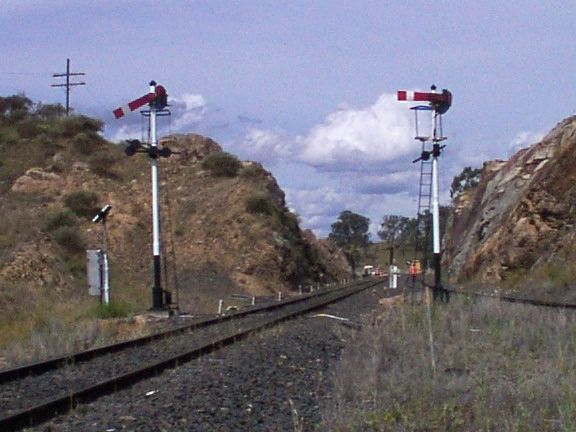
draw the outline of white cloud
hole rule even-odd
[[[383,93],[373,105],[362,109],[356,109],[343,105],[336,111],[328,115],[324,122],[311,128],[307,135],[290,137],[280,132],[250,127],[237,145],[257,160],[266,161],[279,159],[306,164],[327,172],[354,171],[365,171],[369,169],[382,169],[385,164],[396,164],[400,158],[402,163],[419,152],[419,143],[413,140],[411,116],[407,105],[396,102],[395,95]]]
[[[123,125],[116,130],[110,138],[110,141],[115,142],[120,142],[129,139],[133,139],[139,137],[140,133],[139,127],[133,124],[129,124],[127,125]]]
[[[284,166],[292,167],[282,176],[288,204],[300,215],[302,227],[312,229],[318,236],[328,236],[331,225],[342,211],[347,209],[369,217],[371,221],[371,232],[375,235],[379,221],[384,214],[415,214],[416,208],[413,197],[417,190],[419,165],[410,163],[420,154],[420,143],[414,140],[412,115],[407,104],[397,103],[395,95],[383,94],[370,106],[360,109],[341,105],[338,110],[328,115],[322,123],[312,127],[306,135],[290,137],[282,132],[263,129],[251,125],[234,145],[251,158],[265,162],[284,162],[277,168],[282,172]]]
[[[513,154],[522,149],[530,146],[540,141],[544,138],[545,134],[543,133],[537,133],[529,131],[522,131],[517,133],[515,137],[511,140],[508,147],[510,152]]]
[[[290,159],[293,148],[292,141],[281,133],[273,131],[260,129],[253,127],[249,127],[240,144],[242,153],[249,157],[256,159],[261,162],[272,162],[277,159]]]
[[[418,143],[412,139],[410,112],[405,104],[401,104],[397,102],[394,95],[383,93],[373,105],[363,109],[343,108],[329,115],[323,123],[312,128],[306,137],[301,137],[297,139],[299,146],[298,160],[326,170],[333,170],[338,171],[344,168],[349,170],[364,169],[368,166],[381,165],[418,152]]]
[[[349,175],[356,180],[355,181],[352,187],[356,191],[363,194],[371,195],[390,194],[413,189],[417,183],[419,174],[417,170],[405,170],[407,171],[389,172],[381,175],[377,175],[368,173],[362,176]]]
[[[207,111],[206,101],[202,95],[186,93],[179,97],[175,97],[170,99],[171,110],[173,118],[172,123],[172,128],[176,131],[182,131],[185,129],[192,129],[205,119]]]

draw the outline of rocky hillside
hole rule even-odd
[[[484,286],[497,286],[522,291],[532,291],[543,296],[552,295],[557,298],[571,297],[570,286],[575,268],[573,263],[576,256],[575,208],[576,204],[576,117],[570,117],[561,122],[540,142],[520,151],[507,161],[494,161],[485,163],[480,183],[477,187],[460,195],[455,204],[454,220],[448,237],[446,255],[452,276],[459,282],[474,282]]]
[[[125,156],[120,146],[108,143],[100,137],[101,122],[83,117],[63,118],[60,113],[19,113],[9,108],[0,119],[0,147],[4,156],[0,165],[0,307],[8,321],[40,312],[48,315],[65,311],[78,314],[84,305],[94,304],[94,298],[88,298],[85,273],[85,248],[100,248],[102,229],[90,220],[97,210],[107,203],[113,206],[108,222],[112,299],[130,304],[136,310],[151,306],[151,227],[150,166],[147,155]],[[218,298],[230,298],[231,294],[266,295],[298,289],[298,285],[325,282],[348,276],[351,272],[336,249],[317,242],[312,233],[300,231],[296,216],[287,209],[283,193],[271,174],[256,162],[240,162],[209,138],[191,134],[166,137],[160,143],[180,153],[160,161],[164,253],[167,258],[165,287],[178,294],[182,309],[193,313],[214,312]]]

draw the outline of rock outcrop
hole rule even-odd
[[[562,266],[573,260],[576,250],[574,246],[576,215],[574,211],[576,204],[576,117],[570,117],[561,122],[540,142],[520,151],[507,161],[495,161],[485,163],[480,183],[476,188],[461,195],[455,202],[454,218],[446,245],[446,256],[452,275],[459,281],[476,281],[480,283],[497,285],[527,273],[537,273],[555,266]]]

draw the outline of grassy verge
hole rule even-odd
[[[432,317],[436,366],[436,373],[431,368],[427,322],[424,307],[410,306],[386,311],[375,326],[367,326],[343,354],[335,372],[335,394],[329,405],[325,407],[325,418],[321,430],[337,431],[576,431],[576,313],[499,302],[487,299],[471,300],[456,296],[450,304],[434,307]]]

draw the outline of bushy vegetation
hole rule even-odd
[[[256,179],[262,176],[263,171],[261,167],[254,163],[253,163],[243,167],[240,171],[240,176],[247,179]]]
[[[277,212],[277,207],[268,194],[262,193],[256,193],[246,198],[246,210],[250,213],[254,214],[258,214],[273,215],[276,210]]]
[[[119,318],[127,317],[130,312],[130,307],[128,304],[121,302],[115,302],[113,301],[108,304],[103,304],[99,305],[93,309],[93,313],[95,317],[100,319]]]
[[[100,134],[103,127],[102,121],[79,115],[66,116],[64,108],[59,104],[50,104],[34,103],[23,94],[6,97],[0,97],[0,149],[3,153],[2,162],[3,169],[0,173],[0,180],[8,180],[0,186],[5,187],[31,167],[36,166],[47,166],[49,159],[59,152],[59,160],[50,167],[57,172],[62,172],[71,167],[73,161],[87,161],[95,164],[94,173],[108,177],[112,177],[110,169],[111,164],[108,160],[104,168],[102,163],[92,161],[104,148],[104,141]],[[110,153],[108,148],[105,153]]]
[[[77,134],[72,138],[72,143],[75,150],[79,153],[85,155],[89,155],[95,150],[95,144],[99,141],[95,141],[94,138],[89,135],[85,132],[81,132]]]
[[[233,177],[237,176],[242,165],[240,161],[232,154],[225,152],[216,152],[208,155],[202,162],[203,169],[209,170],[214,175],[218,177]]]
[[[454,177],[451,186],[450,193],[450,197],[454,199],[463,192],[474,187],[478,185],[480,181],[482,173],[482,168],[477,168],[465,167],[461,173]]]
[[[62,209],[55,209],[48,212],[45,218],[43,228],[45,231],[52,232],[58,229],[63,227],[67,227],[76,226],[78,222],[76,217],[72,211],[66,207]]]
[[[66,207],[49,211],[44,222],[43,229],[50,234],[50,237],[58,244],[63,247],[66,252],[73,254],[78,253],[84,250],[85,246],[85,241],[78,227],[78,220],[73,211]]]
[[[449,304],[434,307],[431,321],[435,362],[433,367],[425,308],[421,306],[407,306],[385,311],[376,324],[366,328],[344,352],[336,371],[334,399],[326,409],[323,430],[338,431],[414,431],[431,430],[454,431],[574,431],[576,426],[576,317],[573,312],[485,300],[457,297]]]
[[[85,249],[85,241],[78,227],[76,226],[64,226],[54,230],[51,234],[54,240],[68,252],[73,254],[81,252]]]
[[[98,197],[96,193],[88,191],[79,191],[68,194],[64,198],[64,204],[78,216],[88,218],[92,218],[96,214],[99,209],[98,204]]]
[[[100,154],[91,158],[89,162],[89,166],[93,173],[101,177],[107,178],[115,180],[121,178],[113,169],[117,161],[118,160],[111,155],[107,154]]]

